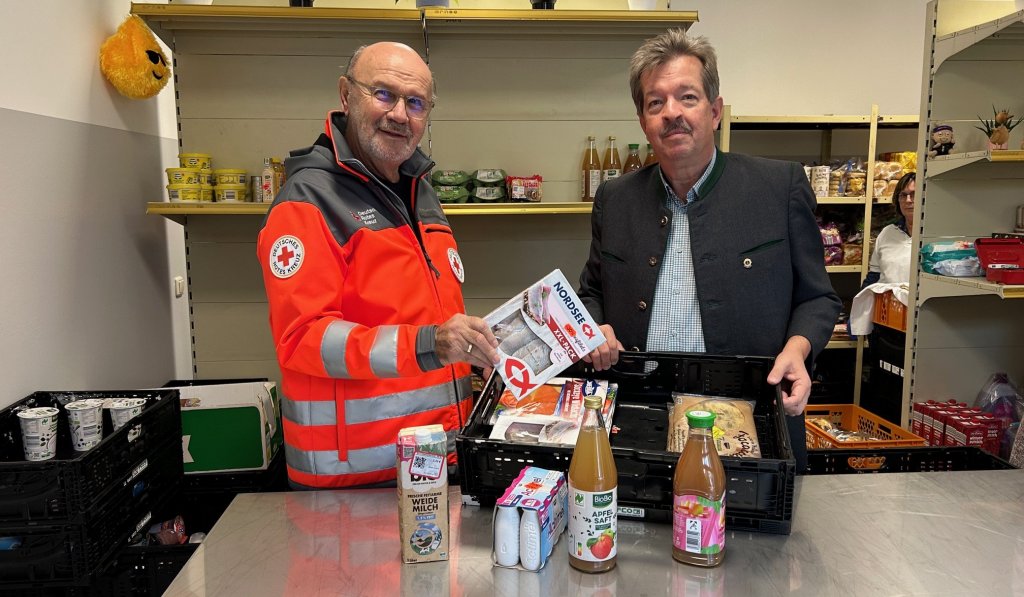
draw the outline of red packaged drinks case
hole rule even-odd
[[[926,402],[914,403],[911,416],[911,433],[927,439],[924,424],[924,417],[928,415],[930,424],[930,418],[937,404],[933,399]]]
[[[986,433],[986,427],[980,422],[969,416],[950,416],[946,422],[946,426],[945,445],[952,446],[968,446],[981,448],[984,444]]]

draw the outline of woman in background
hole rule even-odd
[[[893,193],[892,202],[897,206],[900,216],[898,221],[885,227],[880,233],[874,245],[869,264],[869,272],[862,285],[861,289],[878,282],[889,284],[909,284],[911,260],[911,228],[913,224],[916,183],[916,172],[909,172],[898,181]]]

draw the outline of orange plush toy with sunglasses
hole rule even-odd
[[[138,16],[131,15],[122,23],[114,34],[105,40],[101,46],[99,55],[101,71],[105,77],[121,94],[134,99],[145,99],[155,96],[166,85],[171,73],[167,59],[152,32]]]

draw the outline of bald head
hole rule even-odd
[[[429,68],[417,52],[409,46],[401,43],[385,41],[359,47],[354,53],[345,71],[345,75],[361,80],[368,70],[372,73],[371,69],[376,68],[380,63],[390,65],[394,68],[402,68],[414,71],[420,76],[424,76],[430,81],[431,91],[433,95],[433,80]]]
[[[345,138],[353,155],[372,171],[392,182],[397,182],[399,166],[412,156],[425,131],[427,115],[433,104],[433,80],[429,68],[417,52],[407,45],[393,42],[380,42],[359,48],[353,55],[345,74],[339,80],[339,93],[343,110],[348,116]]]

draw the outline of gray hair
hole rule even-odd
[[[700,60],[703,66],[701,79],[708,101],[713,102],[719,95],[720,85],[716,52],[708,40],[702,36],[687,36],[685,29],[673,28],[655,37],[646,40],[633,55],[630,62],[629,83],[632,96],[638,115],[642,115],[643,91],[641,84],[641,77],[653,69],[681,56],[691,56]]]

